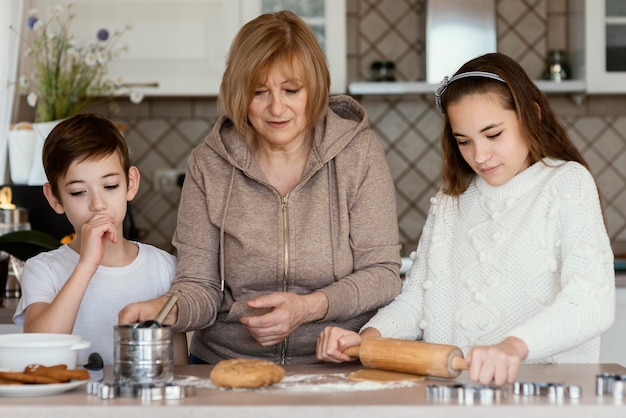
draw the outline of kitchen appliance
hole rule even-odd
[[[12,202],[16,207],[25,209],[28,214],[28,220],[30,224],[30,229],[44,232],[53,237],[59,240],[75,231],[65,215],[66,214],[58,214],[51,208],[44,195],[42,186],[16,185],[12,184],[8,186],[11,188]]]
[[[164,326],[152,328],[138,328],[131,324],[114,326],[114,381],[119,384],[150,384],[167,383],[173,381],[173,332],[171,326]]]
[[[88,382],[87,393],[103,399],[111,399],[120,397],[141,399],[142,401],[161,400],[175,400],[195,395],[195,387],[188,385],[181,385],[173,381],[173,332],[171,326],[140,328],[132,324],[114,326],[114,383],[95,381]]]
[[[11,232],[30,229],[30,225],[27,208],[17,207],[12,201],[12,191],[11,187],[5,186],[0,189],[0,235]],[[14,257],[3,251],[0,251],[0,306],[2,306],[4,298],[19,298],[21,295],[21,291],[18,278],[21,271],[16,271],[17,261],[11,259]]]
[[[451,76],[463,64],[467,61],[483,54],[496,51],[497,46],[496,33],[496,21],[495,0],[429,0],[427,4],[426,17],[426,75],[428,83],[437,84],[446,76]]]

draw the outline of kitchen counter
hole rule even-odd
[[[609,396],[598,397],[595,392],[596,375],[603,373],[626,374],[626,368],[615,364],[587,365],[523,365],[520,371],[518,382],[536,382],[563,383],[569,386],[580,385],[582,389],[581,399],[551,399],[545,396],[533,396],[513,395],[511,387],[506,399],[483,404],[475,400],[472,406],[457,400],[432,400],[425,395],[427,384],[447,385],[455,383],[470,384],[466,371],[455,380],[429,379],[408,383],[385,383],[389,388],[381,388],[382,383],[362,383],[345,380],[336,385],[304,383],[309,379],[323,377],[337,379],[363,367],[355,364],[349,365],[324,364],[311,366],[287,366],[287,377],[278,386],[254,390],[220,390],[212,387],[208,378],[212,365],[188,365],[175,367],[176,380],[189,382],[192,375],[199,380],[195,395],[180,400],[146,401],[130,398],[101,399],[94,395],[88,395],[84,386],[56,396],[15,398],[5,397],[0,400],[2,415],[9,417],[33,417],[94,418],[116,416],[163,418],[186,416],[209,417],[296,417],[301,418],[327,416],[346,418],[359,418],[391,416],[395,418],[427,416],[448,417],[548,417],[553,418],[579,416],[625,417],[626,401]],[[112,369],[108,366],[105,370],[105,381],[111,382]],[[287,381],[295,382],[288,386]]]
[[[14,298],[7,299],[5,298],[0,306],[0,324],[13,324],[12,318],[18,303],[20,299]]]

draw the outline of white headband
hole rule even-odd
[[[444,109],[441,102],[441,97],[447,88],[449,84],[455,81],[463,78],[472,77],[480,77],[487,78],[499,81],[506,84],[506,83],[501,77],[496,74],[488,72],[478,71],[471,71],[463,73],[457,74],[450,78],[447,76],[445,76],[439,85],[435,93],[435,102],[437,106],[442,113],[446,113]]]

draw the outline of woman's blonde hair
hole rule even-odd
[[[263,14],[244,25],[234,39],[227,58],[225,71],[221,83],[218,101],[224,113],[232,122],[237,130],[248,136],[254,132],[248,120],[248,107],[253,99],[258,84],[264,81],[273,65],[278,64],[289,78],[299,78],[303,82],[308,94],[308,102],[306,108],[307,123],[309,128],[313,127],[326,112],[328,106],[330,83],[330,76],[325,56],[313,33],[303,20],[290,11]]]

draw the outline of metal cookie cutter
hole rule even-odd
[[[547,383],[525,382],[514,382],[513,387],[513,395],[532,396],[540,396],[547,397],[551,399],[561,400],[566,398],[571,399],[579,399],[582,395],[582,387],[575,385],[566,385],[562,383]]]
[[[596,392],[597,396],[602,396],[607,395],[612,396],[615,398],[622,399],[626,397],[626,375],[622,375],[609,373],[604,373],[596,376]]]
[[[486,404],[496,402],[507,398],[508,394],[508,386],[499,386],[467,385],[460,384],[444,385],[427,385],[426,392],[428,398],[445,401],[451,400],[455,400],[462,403],[471,404],[475,402]]]
[[[186,385],[180,385],[172,383],[154,384],[149,385],[133,384],[126,384],[106,383],[90,381],[87,386],[87,392],[88,394],[97,396],[102,399],[113,399],[118,397],[133,398],[139,399],[143,401],[162,400],[172,400],[181,399],[195,395],[195,387]]]

